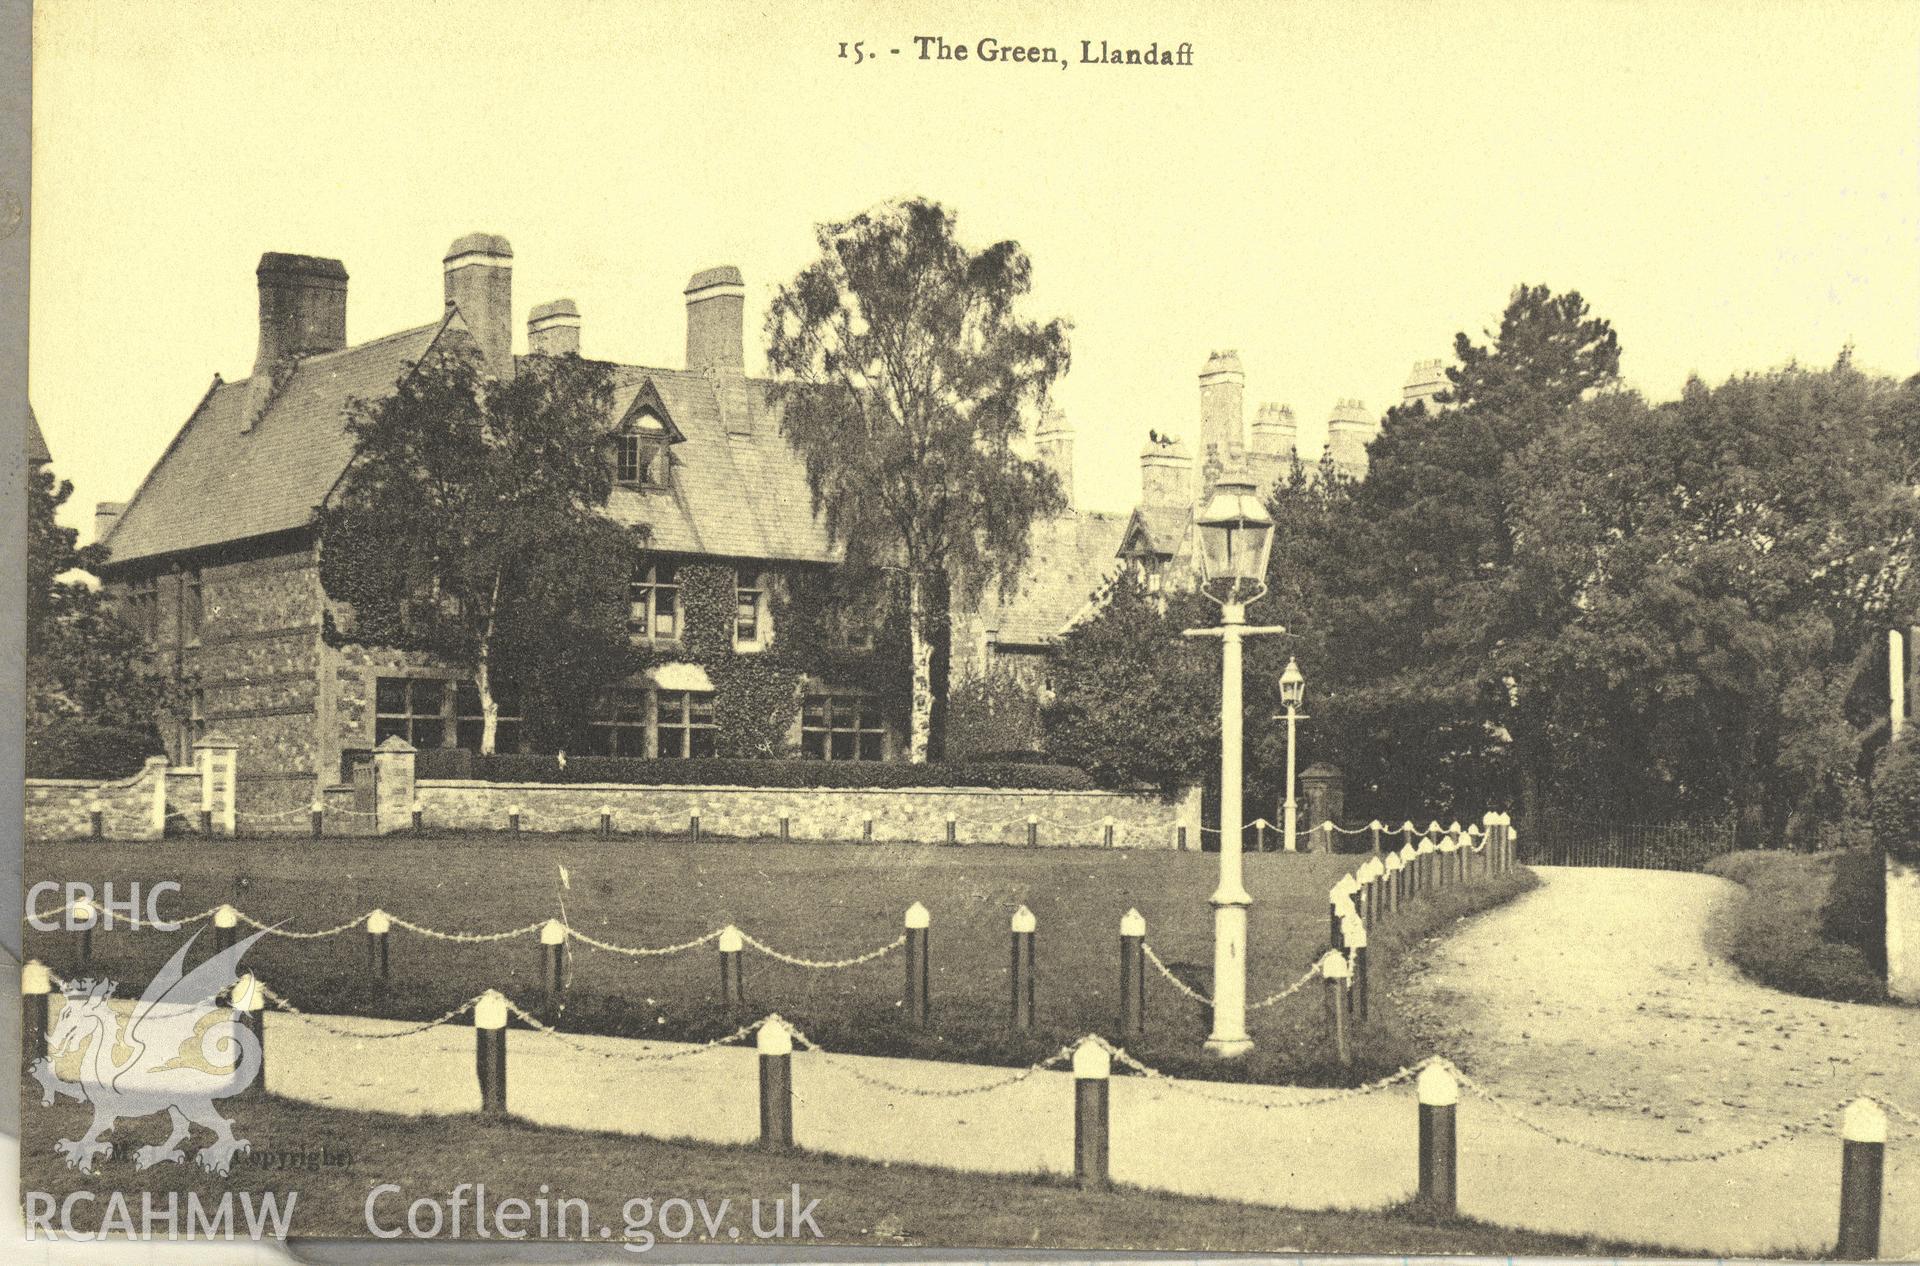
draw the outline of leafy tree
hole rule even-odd
[[[97,570],[107,557],[100,545],[77,548],[77,531],[57,524],[57,512],[72,494],[72,483],[58,479],[49,468],[33,468],[28,475],[27,598],[26,604],[27,706],[29,727],[38,729],[59,720],[80,720],[154,736],[157,718],[182,711],[193,683],[189,675],[165,673],[151,660],[140,634],[120,618],[98,589],[79,579],[62,579],[72,573]]]
[[[1220,734],[1220,674],[1217,659],[1198,653],[1182,629],[1217,624],[1218,611],[1197,594],[1153,595],[1129,575],[1113,582],[1106,603],[1058,639],[1052,664],[1053,697],[1043,711],[1047,751],[1061,762],[1087,770],[1103,786],[1157,785],[1167,794],[1217,775]]]
[[[895,201],[816,231],[820,256],[778,292],[767,320],[768,357],[786,435],[804,463],[817,511],[854,566],[891,568],[904,576],[911,638],[912,690],[908,754],[916,763],[928,757],[934,713],[935,644],[947,595],[976,596],[990,584],[1011,585],[1027,560],[1030,524],[1065,508],[1057,477],[1014,450],[1026,416],[1037,409],[1069,360],[1067,323],[1024,319],[1015,307],[1030,289],[1031,263],[1018,244],[1007,240],[973,252],[956,239],[954,215],[936,203]]]
[[[1551,763],[1537,705],[1552,697],[1523,660],[1493,654],[1529,616],[1523,595],[1505,584],[1515,551],[1514,497],[1506,465],[1582,401],[1614,384],[1621,353],[1616,335],[1577,293],[1555,294],[1545,286],[1520,286],[1513,292],[1498,328],[1481,344],[1462,332],[1455,339],[1456,360],[1436,413],[1419,404],[1391,408],[1371,449],[1369,475],[1354,488],[1339,534],[1338,565],[1328,572],[1325,616],[1338,621],[1343,650],[1329,687],[1347,687],[1349,751],[1364,767],[1399,769],[1403,797],[1417,803],[1468,806],[1507,799],[1516,759],[1530,809],[1539,811],[1540,777]]]
[[[348,427],[356,449],[348,470],[319,515],[322,583],[329,597],[345,605],[334,636],[367,644],[427,651],[473,673],[484,720],[481,751],[494,751],[502,682],[519,687],[531,732],[548,741],[577,731],[596,684],[626,676],[632,661],[622,598],[638,555],[639,537],[600,513],[612,490],[612,380],[610,367],[575,356],[524,358],[511,379],[487,378],[475,350],[463,343],[436,352],[406,374],[388,397],[351,403]]]

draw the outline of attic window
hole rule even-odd
[[[616,480],[623,485],[648,488],[663,488],[667,486],[668,460],[666,450],[669,439],[667,430],[658,417],[650,412],[644,412],[633,418],[626,429],[616,437]]]

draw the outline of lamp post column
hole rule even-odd
[[[1242,857],[1242,640],[1245,608],[1239,603],[1225,603],[1222,615],[1222,743],[1220,811],[1220,881],[1210,900],[1214,908],[1215,936],[1212,1031],[1205,1048],[1217,1056],[1230,1057],[1244,1054],[1253,1047],[1246,1028],[1246,965],[1249,895],[1244,887]]]
[[[1295,767],[1297,707],[1289,703],[1287,707],[1287,747],[1286,790],[1284,808],[1284,849],[1288,852],[1297,851],[1296,827],[1297,823],[1296,782]]]

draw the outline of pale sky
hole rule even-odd
[[[1626,378],[1654,397],[1673,397],[1690,371],[1712,380],[1797,360],[1825,366],[1849,340],[1862,367],[1906,376],[1920,367],[1920,3],[1275,3],[782,6],[703,3],[257,3],[40,0],[36,6],[30,394],[61,474],[78,485],[68,521],[89,526],[95,500],[129,498],[212,379],[248,374],[256,346],[255,264],[266,249],[338,257],[349,269],[348,338],[355,343],[438,317],[444,249],[465,231],[502,232],[514,245],[517,340],[529,306],[564,294],[579,301],[587,355],[674,367],[683,356],[684,282],[698,268],[733,262],[747,275],[750,372],[768,295],[813,255],[812,227],[896,195],[929,195],[954,207],[972,244],[1016,238],[1035,261],[1031,313],[1072,319],[1074,366],[1056,396],[1078,428],[1079,502],[1103,510],[1131,506],[1147,429],[1198,434],[1197,375],[1211,348],[1238,348],[1248,373],[1247,401],[1291,404],[1315,453],[1335,399],[1358,396],[1376,414],[1394,401],[1414,360],[1449,354],[1453,332],[1492,325],[1516,282],[1580,290],[1620,333]],[[919,62],[913,35],[1058,47],[1066,66]],[[1188,69],[1076,65],[1082,41],[1194,46]],[[842,39],[883,53],[864,65],[836,57]]]

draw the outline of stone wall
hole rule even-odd
[[[37,841],[88,838],[91,833],[91,807],[97,803],[102,807],[104,835],[117,839],[158,839],[163,833],[158,813],[164,813],[168,763],[164,757],[153,757],[140,772],[127,779],[107,781],[27,778],[24,787],[26,838]]]
[[[1897,1000],[1920,1003],[1920,866],[1889,856],[1885,860],[1886,901],[1885,924],[1889,994]]]
[[[789,814],[791,838],[801,840],[860,840],[869,814],[875,841],[941,843],[947,814],[955,815],[957,842],[1026,844],[1026,817],[1036,817],[1039,844],[1049,846],[1098,846],[1103,844],[1102,818],[1113,817],[1117,847],[1174,848],[1184,825],[1189,849],[1200,847],[1200,798],[1196,788],[1170,803],[1152,795],[1107,792],[939,788],[905,788],[876,790],[493,783],[470,780],[419,780],[415,791],[428,829],[506,829],[510,807],[519,805],[523,831],[597,830],[601,805],[611,807],[615,831],[686,832],[697,809],[703,833],[737,837],[776,836],[780,815]]]

